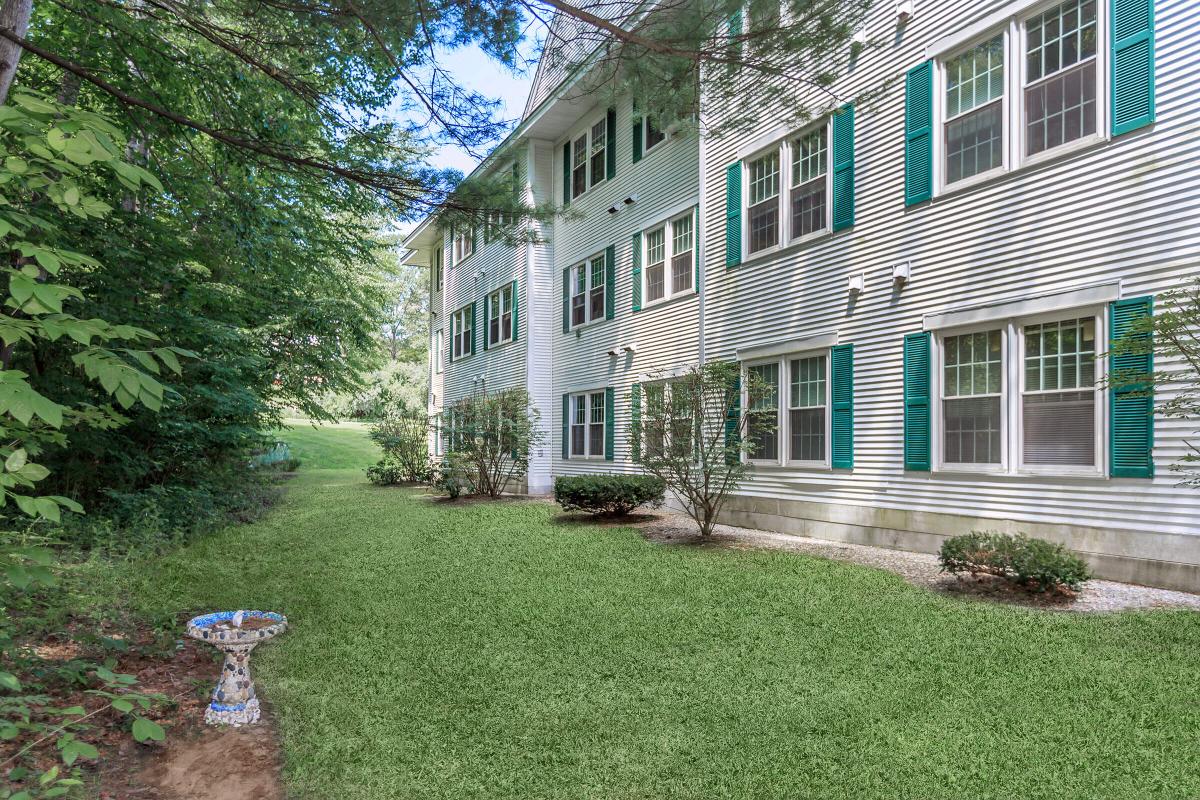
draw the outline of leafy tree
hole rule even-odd
[[[389,414],[372,426],[369,434],[385,455],[372,470],[368,470],[368,476],[377,483],[427,482],[432,473],[428,449],[428,439],[430,424],[428,416],[424,412],[413,410],[401,410]]]
[[[462,398],[447,411],[451,454],[455,457],[455,465],[465,468],[475,491],[495,499],[527,474],[531,451],[545,442],[545,434],[540,423],[540,413],[524,389],[509,389],[490,393],[485,390]]]
[[[743,380],[750,399],[765,390],[752,374],[742,377],[738,363],[724,361],[712,361],[693,367],[683,374],[642,386],[639,401],[641,407],[632,424],[633,451],[645,472],[662,480],[697,524],[702,537],[711,534],[728,496],[737,489],[746,476],[747,466],[743,457],[752,447],[746,435],[753,417],[753,401],[744,409],[741,400]]]

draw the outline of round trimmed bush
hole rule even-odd
[[[658,507],[662,504],[665,493],[665,482],[659,478],[645,475],[614,475],[562,476],[556,479],[554,487],[555,499],[565,511],[580,511],[605,516],[627,515],[640,506]]]

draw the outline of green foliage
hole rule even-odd
[[[540,413],[525,389],[509,389],[496,392],[481,391],[461,399],[445,412],[449,443],[448,448],[455,456],[451,473],[463,472],[475,492],[496,498],[516,481],[526,477],[531,450],[544,442],[546,437],[540,422]]]
[[[666,486],[662,479],[654,476],[609,474],[605,475],[561,476],[556,478],[554,486],[555,501],[566,511],[577,510],[604,516],[616,516],[627,515],[640,506],[659,507],[663,503]]]
[[[1058,544],[1020,534],[1015,536],[994,532],[975,531],[969,534],[947,539],[940,548],[939,559],[943,571],[951,573],[988,574],[1007,579],[1020,586],[1043,592],[1064,588],[1077,591],[1082,584],[1091,578],[1091,573],[1083,561]]]
[[[429,419],[425,413],[401,409],[387,415],[371,426],[369,435],[384,453],[384,459],[368,471],[368,477],[374,484],[392,484],[402,482],[426,482],[430,480],[433,470],[428,453]]]
[[[478,490],[474,477],[478,474],[473,470],[474,464],[466,454],[454,452],[449,452],[435,471],[432,478],[432,487],[452,500],[456,499],[465,494],[475,494]]]

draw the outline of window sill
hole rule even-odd
[[[794,240],[785,245],[776,245],[745,256],[739,264],[726,269],[730,270],[768,260],[773,257],[788,255],[806,248],[816,243],[834,238],[834,233],[829,228]]]
[[[1108,476],[1097,469],[1067,470],[1057,469],[1039,469],[1021,468],[1014,471],[1002,469],[971,469],[967,467],[951,466],[941,466],[933,469],[930,474],[934,476],[974,478],[986,477],[1007,480],[1015,480],[1031,478],[1046,478],[1087,481],[1108,480]]]
[[[595,319],[573,326],[568,329],[567,334],[582,334],[583,331],[598,325],[609,320],[605,317],[600,317]]]
[[[935,204],[940,198],[950,198],[986,186],[997,184],[1008,178],[1024,174],[1043,167],[1101,147],[1111,141],[1107,135],[1098,133],[1073,142],[1045,151],[1034,156],[1024,157],[1017,166],[1010,168],[997,168],[950,185],[944,185],[936,192],[931,200],[907,208],[917,209],[929,203]]]
[[[487,345],[484,352],[491,352],[512,344],[518,340],[511,339]]]
[[[597,461],[602,462],[606,460],[603,455],[593,456],[571,455],[566,458],[565,461],[588,462],[593,462]]]
[[[691,297],[695,297],[699,294],[693,290],[685,290],[685,291],[644,304],[635,313],[641,313],[656,310],[663,307],[678,303]]]

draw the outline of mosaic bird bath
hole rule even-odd
[[[205,713],[205,719],[208,724],[227,724],[237,726],[256,723],[260,717],[260,710],[249,668],[249,653],[259,644],[283,632],[287,626],[286,616],[274,612],[254,611],[216,612],[195,617],[188,622],[186,635],[211,644],[225,654],[220,679],[213,691],[211,701]]]

